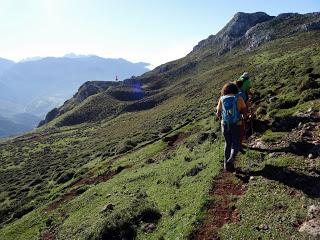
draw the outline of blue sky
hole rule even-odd
[[[232,0],[228,1],[202,0],[86,0],[0,0],[0,57],[11,59],[17,61],[27,57],[40,56],[60,56],[72,52],[79,54],[94,54],[105,57],[121,57],[135,62],[144,61],[156,65],[181,57],[188,53],[197,42],[218,31],[229,21],[236,12],[250,12],[263,11],[271,15],[275,15],[285,12],[297,12],[302,13],[320,11],[320,0]]]

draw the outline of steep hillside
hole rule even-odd
[[[319,233],[310,231],[310,226],[320,220],[316,211],[310,215],[310,206],[318,207],[320,194],[319,163],[320,51],[319,13],[303,15],[289,14],[271,17],[263,13],[250,14],[238,13],[223,30],[198,44],[186,57],[163,65],[138,77],[134,77],[113,85],[101,82],[89,82],[79,88],[78,92],[60,108],[46,116],[46,123],[34,132],[0,143],[1,230],[0,237],[6,239],[205,239],[211,238],[233,239],[302,239]],[[214,122],[213,114],[221,86],[227,81],[236,79],[243,71],[249,71],[252,76],[254,94],[253,119],[250,123],[250,138],[246,144],[248,151],[237,160],[237,175],[221,172],[222,144],[219,123]],[[253,36],[264,36],[265,32],[272,33],[272,37],[252,45]]]

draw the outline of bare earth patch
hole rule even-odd
[[[218,231],[224,224],[238,221],[238,210],[234,207],[232,199],[234,196],[238,196],[243,195],[246,189],[243,183],[236,183],[232,180],[233,174],[224,171],[219,174],[214,182],[214,186],[210,194],[210,195],[215,197],[216,200],[209,205],[207,216],[202,225],[197,231],[194,238],[195,239],[215,240],[220,239],[218,235]]]

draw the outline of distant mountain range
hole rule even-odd
[[[147,71],[149,64],[141,62],[137,63],[133,63],[121,58],[118,59],[104,58],[93,55],[84,55],[68,54],[62,57],[47,57],[43,58],[39,57],[25,59],[17,63],[6,59],[0,58],[0,112],[2,116],[13,124],[16,119],[17,114],[24,113],[32,114],[36,118],[43,118],[46,113],[53,108],[62,104],[67,99],[78,89],[80,85],[89,80],[105,80],[114,81],[117,75],[119,80],[125,79],[135,75],[139,75]],[[6,128],[6,132],[10,133],[10,129]],[[0,128],[5,127],[0,122]]]

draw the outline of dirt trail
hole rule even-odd
[[[234,174],[223,171],[215,179],[213,188],[209,195],[214,196],[214,201],[209,205],[207,215],[201,227],[197,231],[191,239],[204,240],[215,240],[220,239],[218,235],[218,231],[224,224],[238,221],[238,212],[234,205],[234,196],[238,196],[243,195],[246,189],[245,185],[241,181],[236,183]]]
[[[55,240],[57,239],[56,234],[56,226],[51,226],[51,227],[47,229],[43,232],[39,238],[39,240]]]

